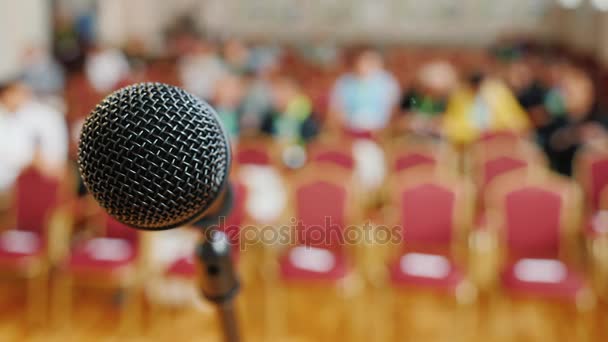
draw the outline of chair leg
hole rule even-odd
[[[500,341],[510,341],[512,336],[513,323],[511,319],[512,310],[511,299],[500,293],[495,293],[490,295],[490,324],[492,328],[491,335],[493,335],[493,340]]]
[[[136,335],[140,333],[142,315],[141,294],[138,286],[132,286],[125,289],[125,302],[121,308],[120,331],[128,335]]]
[[[44,324],[46,317],[47,302],[48,298],[47,293],[48,272],[44,268],[37,276],[29,277],[27,280],[27,314],[28,324],[34,325],[39,324]]]
[[[475,339],[475,334],[479,331],[477,315],[478,314],[476,302],[458,302],[453,312],[452,327],[452,340],[470,341]]]
[[[64,273],[59,273],[56,278],[53,287],[53,294],[52,296],[53,300],[52,307],[53,325],[57,328],[69,328],[71,319],[71,315],[73,290],[72,278],[71,275]]]
[[[578,312],[575,324],[576,324],[576,340],[581,342],[585,342],[592,341],[594,336],[595,328],[595,324],[596,310],[588,310],[583,312]]]

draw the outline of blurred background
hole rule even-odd
[[[110,92],[136,82],[161,82],[180,86],[213,105],[230,136],[234,159],[231,177],[236,193],[235,209],[225,221],[243,288],[237,303],[244,337],[253,341],[402,341],[605,341],[608,337],[608,72],[608,0],[318,0],[221,0],[0,0],[0,341],[220,340],[214,309],[200,295],[193,251],[200,232],[195,226],[154,233],[134,231],[109,218],[87,194],[76,167],[77,142],[84,118]],[[349,232],[347,242],[318,238],[335,227]],[[287,229],[295,237],[286,243],[272,235]]]

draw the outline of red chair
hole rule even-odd
[[[545,170],[547,163],[546,159],[538,149],[527,142],[520,141],[512,145],[508,144],[504,145],[497,145],[495,149],[490,150],[473,148],[469,153],[467,157],[467,164],[468,172],[472,177],[476,184],[481,198],[485,197],[486,192],[491,186],[492,182],[500,176],[515,171],[522,171],[522,173],[535,172],[541,172]]]
[[[30,322],[36,321],[41,322],[46,316],[48,298],[47,291],[48,272],[62,241],[59,235],[62,228],[69,224],[67,214],[61,208],[61,185],[57,179],[47,177],[32,167],[23,171],[16,181],[15,208],[16,216],[15,225],[0,233],[0,269],[1,273],[16,274],[27,279],[27,315]]]
[[[390,264],[390,275],[392,283],[397,286],[407,285],[412,286],[435,287],[442,290],[453,291],[464,278],[464,273],[459,265],[455,261],[453,253],[456,245],[462,241],[462,234],[471,227],[472,193],[470,188],[464,180],[448,177],[441,177],[434,174],[413,171],[407,172],[395,180],[395,188],[393,202],[398,213],[397,226],[401,227],[403,244],[398,258]],[[414,271],[410,273],[404,262],[410,253],[415,253],[415,260],[422,260],[427,255],[430,260],[439,255],[448,264],[447,273],[429,275],[419,274]]]
[[[289,207],[291,221],[287,224],[293,228],[295,244],[287,248],[279,258],[278,277],[282,280],[281,288],[276,289],[280,294],[274,303],[283,307],[271,312],[275,317],[270,320],[279,328],[286,325],[290,333],[306,334],[313,330],[324,336],[345,328],[352,322],[344,296],[346,280],[355,276],[349,252],[345,246],[344,235],[347,225],[354,223],[358,205],[352,194],[347,170],[333,165],[311,164],[299,173],[292,184]],[[305,318],[311,328],[306,331],[295,331],[304,325],[287,326],[288,322],[299,322]],[[316,319],[311,319],[309,310],[314,309],[319,314]]]
[[[92,287],[117,288],[125,292],[126,301],[121,308],[121,329],[135,330],[139,328],[141,311],[140,293],[141,287],[141,276],[145,269],[146,246],[140,232],[121,223],[104,213],[97,222],[93,223],[94,227],[103,227],[101,232],[92,237],[76,242],[69,252],[61,266],[54,288],[54,295],[56,303],[54,306],[55,314],[59,324],[68,324],[70,320],[73,295],[73,288],[76,284]]]
[[[582,184],[585,194],[586,206],[593,212],[599,208],[600,193],[604,187],[608,185],[608,150],[601,150],[590,148],[585,148],[577,153],[575,160],[575,178]]]
[[[418,152],[414,152],[410,153],[405,153],[401,155],[396,157],[393,166],[393,170],[397,172],[403,171],[420,165],[427,165],[434,166],[437,164],[437,160],[431,155],[426,154]]]
[[[325,280],[338,280],[346,275],[346,252],[344,248],[343,233],[348,223],[352,221],[354,201],[351,194],[349,177],[345,177],[345,172],[333,166],[325,165],[312,165],[294,180],[291,201],[293,216],[296,220],[295,233],[297,246],[287,251],[280,259],[280,271],[283,279],[288,280],[318,279]],[[300,256],[306,248],[302,249],[301,247],[310,247],[328,251],[333,258],[333,267],[323,271],[319,271],[314,268],[308,269],[303,265],[298,264],[298,259],[291,256],[294,248]]]
[[[480,136],[476,142],[478,144],[484,144],[501,140],[501,143],[514,144],[523,137],[515,132],[511,131],[493,131],[484,133]]]
[[[411,319],[412,311],[403,309],[403,305],[419,298],[425,298],[420,292],[435,291],[445,295],[436,297],[462,305],[471,303],[474,299],[474,288],[468,279],[462,263],[462,253],[466,232],[472,226],[473,196],[472,186],[457,176],[429,172],[425,169],[412,169],[401,174],[393,180],[393,203],[396,216],[393,220],[402,231],[402,243],[395,258],[389,262],[388,273],[395,294],[392,311],[397,313],[396,325],[401,326]],[[459,315],[453,320],[457,326],[458,318],[468,315]],[[432,303],[424,302],[419,305],[428,305]],[[407,334],[400,330],[399,335]]]
[[[355,168],[355,163],[349,143],[348,146],[343,145],[329,146],[318,145],[311,147],[309,153],[310,157],[310,161],[316,163],[325,163],[332,164],[351,171]]]
[[[502,291],[510,297],[543,299],[560,303],[571,303],[577,309],[589,309],[594,303],[593,295],[580,268],[573,260],[577,260],[576,240],[577,218],[580,213],[580,196],[575,185],[555,175],[522,177],[515,174],[510,177],[504,176],[488,196],[486,207],[490,212],[488,224],[489,231],[497,233],[499,245],[506,251],[504,261],[499,267],[499,281]]]
[[[409,170],[419,166],[425,166],[433,169],[438,166],[444,169],[452,169],[455,173],[458,167],[457,163],[458,159],[456,154],[449,146],[432,143],[413,143],[405,142],[396,144],[389,150],[389,155],[391,170],[396,173]]]
[[[234,156],[234,163],[236,166],[251,165],[255,165],[268,166],[273,165],[274,159],[274,146],[272,142],[268,140],[254,141],[244,140],[239,142],[235,149]]]

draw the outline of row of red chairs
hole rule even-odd
[[[388,203],[394,215],[387,215],[382,224],[395,224],[403,228],[403,244],[389,266],[391,282],[395,285],[408,285],[438,288],[454,294],[477,266],[458,263],[454,245],[462,244],[463,236],[470,236],[472,250],[482,254],[490,236],[509,252],[500,277],[504,288],[535,294],[576,300],[587,288],[583,275],[562,260],[563,248],[571,235],[565,234],[576,228],[575,217],[582,207],[576,197],[576,186],[554,176],[514,173],[511,178],[505,176],[484,195],[484,212],[488,213],[479,228],[475,226],[474,186],[455,173],[432,172],[416,163],[443,166],[437,154],[432,160],[427,154],[395,157],[395,175],[389,186],[391,199]],[[0,263],[4,268],[27,277],[31,283],[30,301],[32,314],[45,312],[37,306],[45,302],[38,300],[51,267],[55,266],[61,276],[56,297],[65,302],[59,308],[69,308],[69,286],[77,279],[90,280],[92,274],[101,276],[112,284],[128,289],[135,282],[132,269],[136,269],[141,247],[138,233],[108,218],[103,218],[105,233],[95,237],[84,239],[63,252],[56,241],[62,238],[61,229],[65,230],[70,211],[84,211],[72,204],[61,211],[52,211],[62,205],[62,192],[58,182],[46,178],[35,170],[30,168],[19,177],[16,195],[16,229],[5,230],[0,237]],[[327,216],[339,227],[361,224],[363,216],[348,173],[352,166],[344,155],[318,153],[318,161],[337,161],[338,168],[320,163],[299,173],[292,179],[291,214],[303,223],[302,227],[325,226]],[[354,266],[352,249],[339,244],[309,246],[313,238],[304,231],[299,234],[298,244],[287,249],[280,258],[279,272],[284,280],[317,280],[335,282],[347,276]],[[196,270],[191,259],[179,260],[168,269],[167,275],[195,278]],[[247,189],[237,184],[237,206],[230,225],[239,225],[245,220],[244,203]],[[596,174],[604,175],[596,170],[602,159],[593,157],[590,165]],[[56,213],[52,221],[58,229],[46,229],[50,213]]]

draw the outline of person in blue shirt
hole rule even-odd
[[[355,70],[340,77],[335,84],[331,96],[331,113],[346,130],[367,132],[381,130],[387,126],[390,121],[393,110],[398,103],[400,88],[398,82],[389,72],[384,69],[382,57],[376,51],[366,50],[357,57],[355,64]]]

